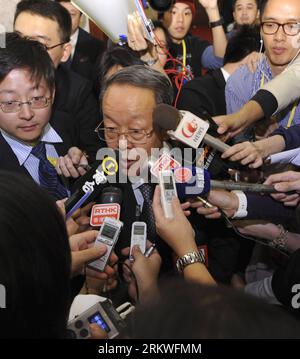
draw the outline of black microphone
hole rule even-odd
[[[151,7],[155,10],[159,12],[164,12],[168,10],[173,6],[174,2],[174,0],[149,0],[149,3]]]
[[[68,219],[75,211],[86,203],[90,202],[99,196],[99,195],[103,190],[106,187],[113,181],[115,182],[116,180],[115,176],[118,171],[119,165],[116,159],[117,155],[115,152],[114,155],[105,157],[102,161],[97,161],[92,165],[90,170],[83,176],[75,182],[74,186],[75,190],[69,199],[65,202],[65,206],[67,217]]]
[[[213,122],[213,120],[206,115],[204,120],[187,111],[181,111],[167,104],[158,104],[153,112],[153,126],[156,131],[161,132],[161,130],[165,130],[169,136],[195,149],[199,148],[202,141],[211,147],[223,153],[230,148],[230,146],[207,133]]]
[[[91,227],[98,227],[102,226],[104,219],[108,217],[119,220],[121,212],[121,207],[123,200],[123,194],[121,189],[117,187],[113,186],[108,187],[104,188],[99,199],[98,204],[94,205],[91,211],[90,222]]]

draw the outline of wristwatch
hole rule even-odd
[[[191,265],[189,264],[197,263],[197,262],[205,264],[205,259],[204,255],[201,251],[199,252],[190,252],[186,254],[179,258],[178,259],[176,263],[176,266],[179,272],[183,272],[186,266]]]
[[[209,23],[209,28],[212,28],[223,25],[224,23],[224,19],[221,17],[218,21],[210,22]]]

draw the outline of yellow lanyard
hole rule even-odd
[[[183,56],[183,66],[184,64],[183,70],[184,75],[185,73],[187,58],[187,52],[185,40],[182,40]]]
[[[292,109],[290,115],[286,128],[292,127],[291,126],[293,122],[296,110],[299,103],[299,101],[295,101]],[[260,88],[262,88],[264,84],[265,80],[264,74],[263,74],[261,79]]]

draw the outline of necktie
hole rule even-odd
[[[149,184],[144,184],[139,187],[144,199],[143,210],[141,216],[141,220],[142,220],[147,223],[147,233],[148,237],[147,239],[153,243],[156,242],[157,235],[156,231],[155,220],[154,214],[152,206],[152,202],[154,191],[154,187]]]
[[[39,169],[38,169],[40,184],[41,187],[48,191],[49,194],[57,200],[62,199],[68,197],[68,193],[65,187],[61,184],[59,180],[58,175],[55,169],[48,160],[46,154],[46,148],[44,143],[42,141],[32,149],[31,154],[35,156],[35,157],[39,159]]]

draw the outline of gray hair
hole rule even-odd
[[[113,75],[103,84],[102,89],[100,96],[100,101],[101,103],[105,93],[109,87],[115,84],[129,85],[140,88],[152,90],[154,92],[156,103],[157,104],[163,103],[171,105],[173,101],[173,89],[171,84],[167,77],[155,70],[154,70],[147,66],[141,65],[135,65],[124,68]]]

